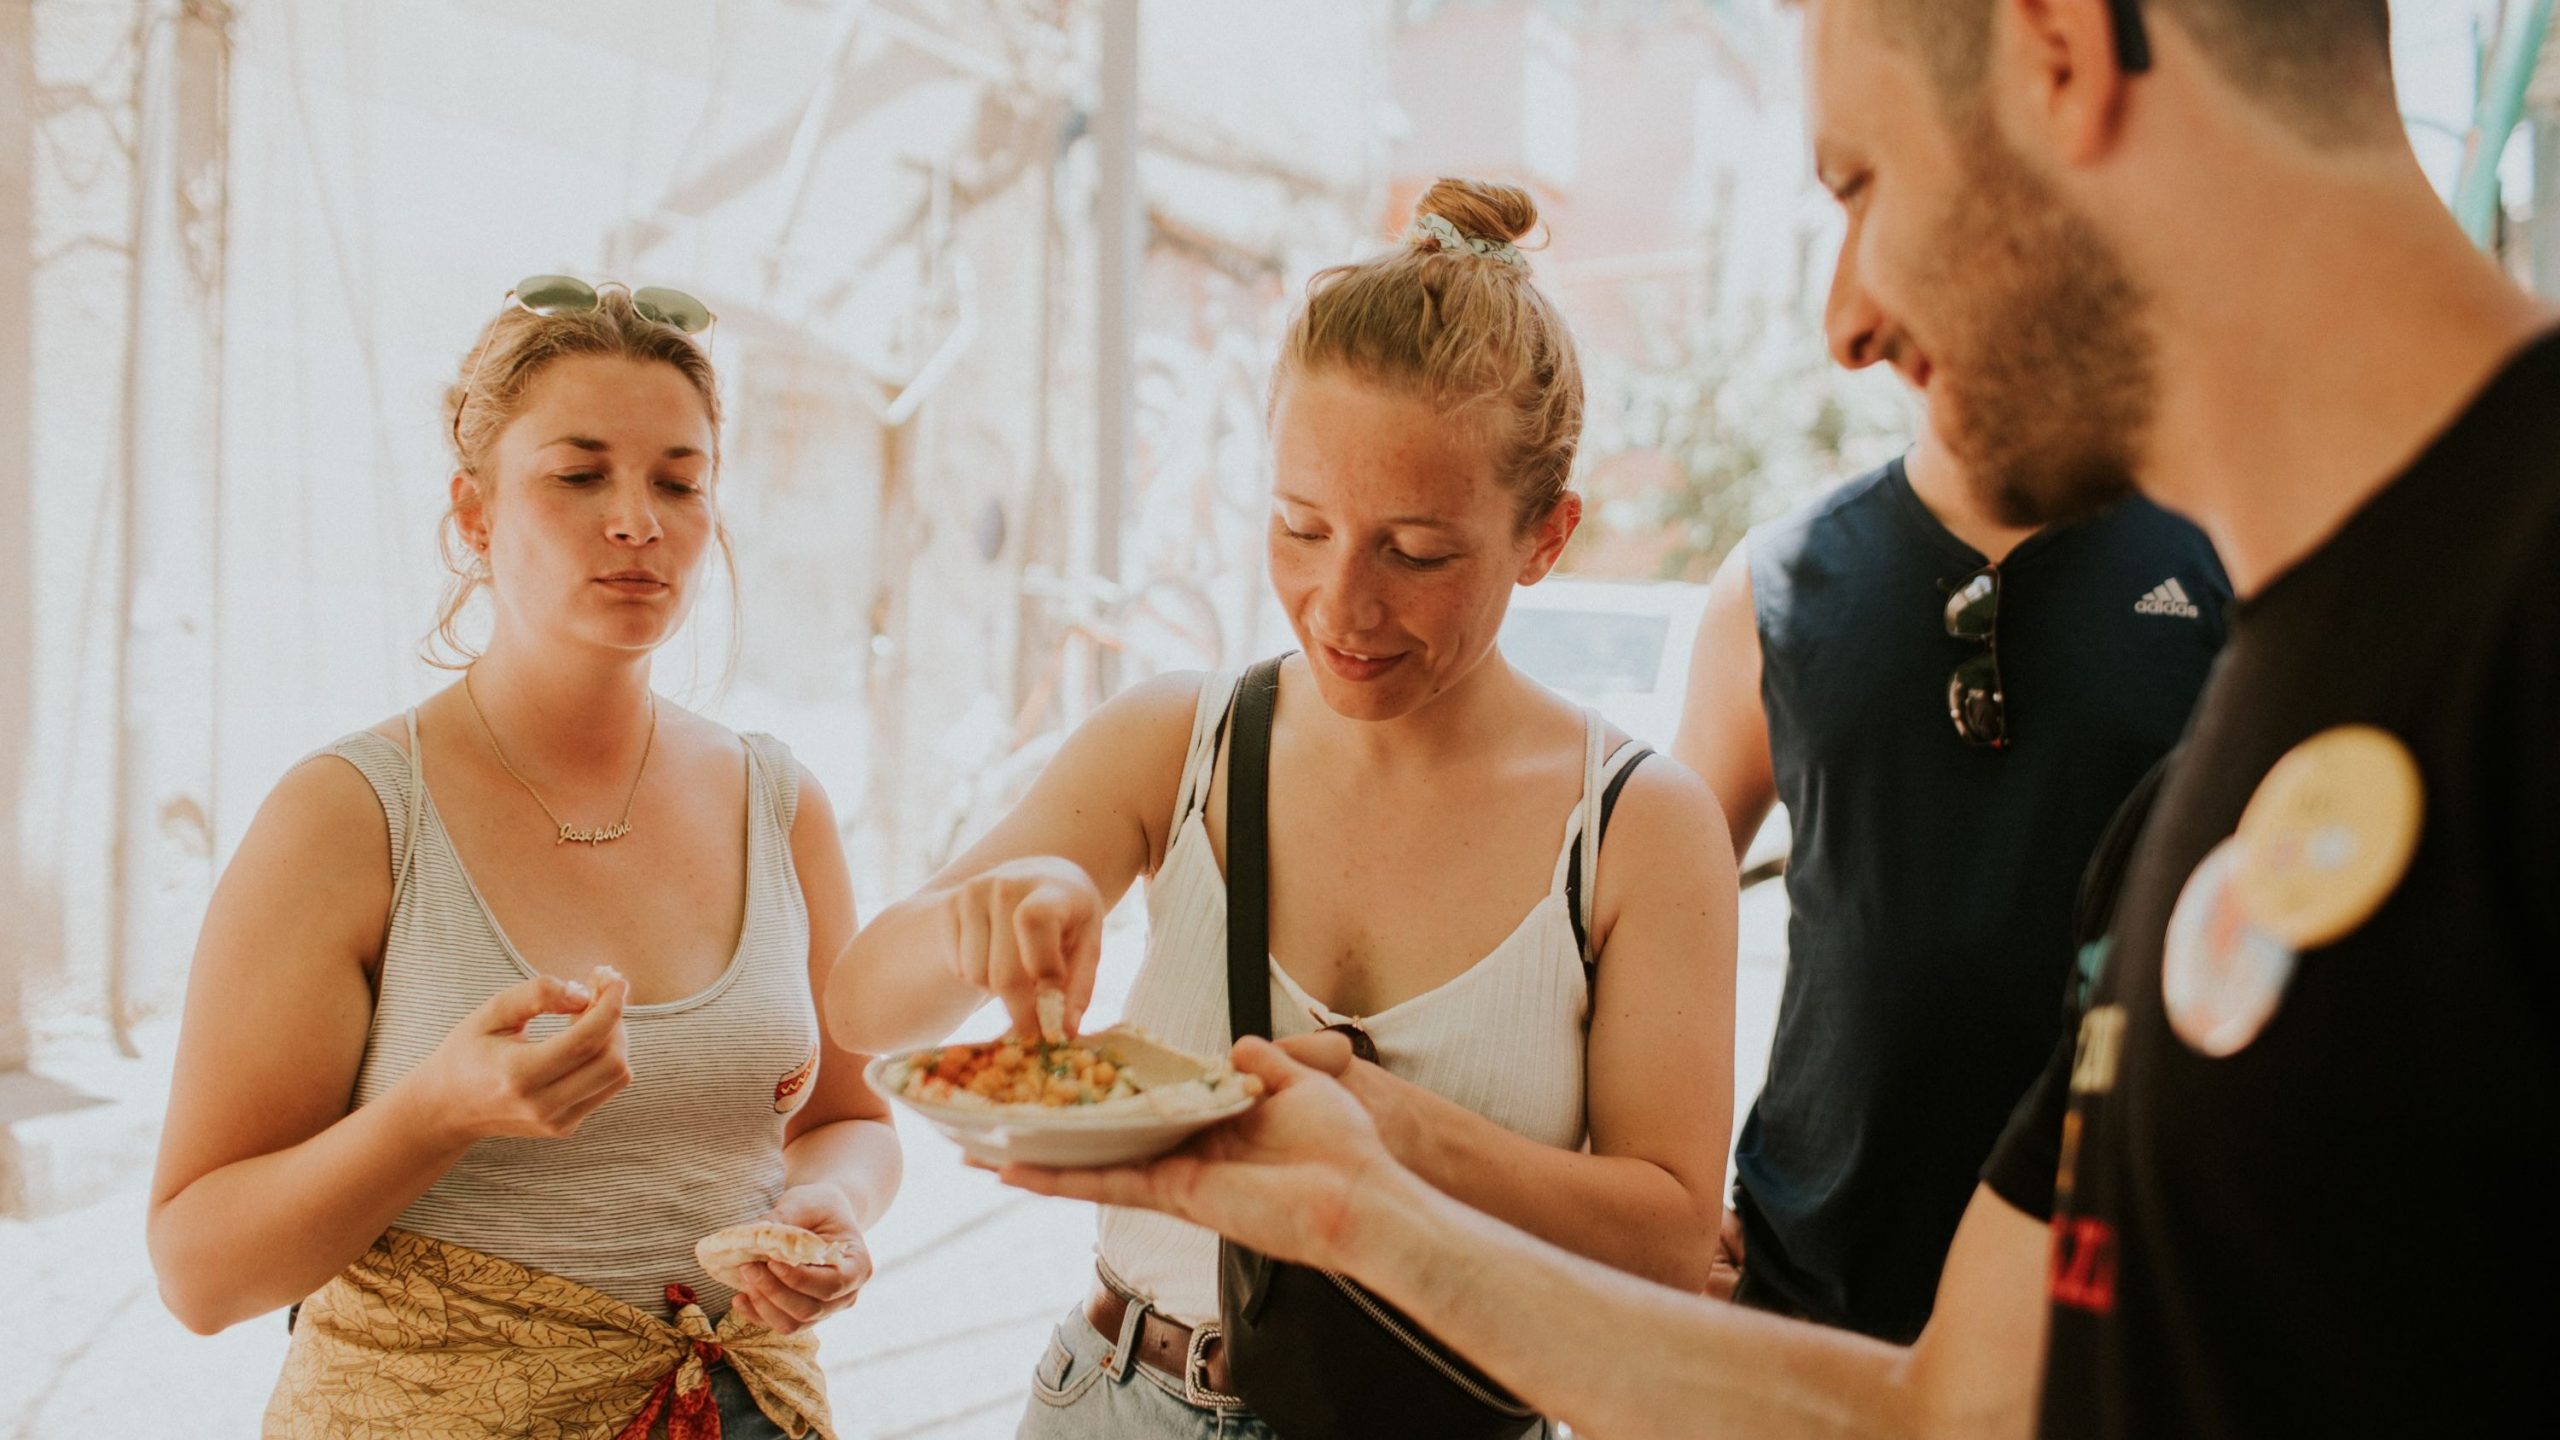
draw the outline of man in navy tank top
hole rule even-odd
[[[1715,790],[1742,854],[1776,802],[1789,810],[1789,960],[1765,1084],[1741,1128],[1723,1250],[1743,1271],[1735,1299],[1760,1308],[1906,1343],[1927,1323],[1942,1264],[1987,1152],[2062,1035],[2058,996],[2074,959],[2073,908],[2082,872],[2109,817],[2179,737],[2223,638],[2230,587],[2207,539],[2192,525],[2136,497],[2076,523],[2043,528],[2007,524],[1986,505],[1944,441],[1930,429],[1911,453],[1750,534],[1718,571],[1699,632],[1676,754]],[[1858,312],[1835,304],[1830,335],[1842,360],[1854,363]]]

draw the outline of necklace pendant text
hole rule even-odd
[[[591,845],[599,845],[621,838],[629,833],[632,827],[627,819],[602,829],[582,829],[563,822],[560,826],[555,844],[576,843]]]

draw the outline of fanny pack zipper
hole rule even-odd
[[[1361,1287],[1337,1271],[1321,1270],[1324,1275],[1378,1325],[1476,1401],[1508,1417],[1525,1419],[1536,1412],[1491,1393],[1440,1356],[1433,1347],[1391,1316]]]

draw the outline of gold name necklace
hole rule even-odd
[[[651,697],[651,722],[643,753],[629,791],[621,818],[610,826],[600,829],[577,827],[561,820],[535,789],[508,761],[471,688],[470,673],[467,668],[462,679],[466,696],[501,768],[533,798],[557,829],[555,844],[575,843],[599,845],[624,837],[631,832],[630,818],[640,783],[653,748],[658,716],[654,693]]]

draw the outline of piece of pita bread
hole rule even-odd
[[[750,1222],[725,1228],[699,1240],[695,1248],[696,1259],[713,1278],[733,1289],[742,1288],[744,1265],[759,1261],[799,1265],[821,1265],[835,1262],[851,1250],[851,1242],[833,1240],[803,1228],[776,1222]]]
[[[1043,1042],[1050,1045],[1063,1044],[1068,1038],[1064,1023],[1066,997],[1061,989],[1045,988],[1036,993],[1036,1014]]]

